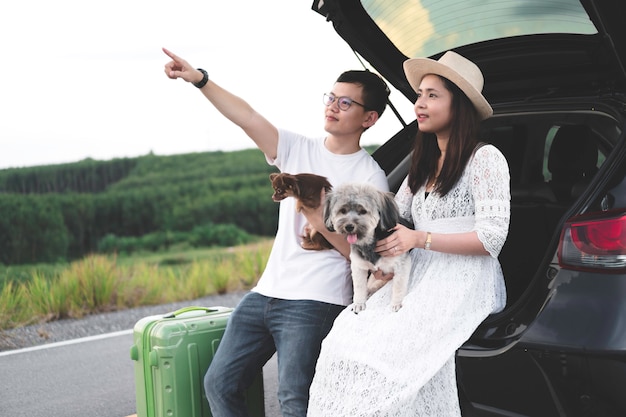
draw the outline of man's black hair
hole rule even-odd
[[[366,109],[376,111],[380,117],[383,113],[386,107],[390,91],[385,81],[378,75],[366,70],[350,70],[341,74],[335,82],[352,83],[361,85],[363,90],[363,103]]]

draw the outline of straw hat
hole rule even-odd
[[[407,79],[414,90],[417,91],[423,77],[428,74],[435,74],[446,78],[458,86],[468,97],[475,107],[482,120],[489,118],[494,113],[490,105],[482,94],[484,79],[481,71],[474,63],[460,55],[452,51],[447,51],[439,60],[435,60],[428,58],[415,58],[406,60],[403,65]]]

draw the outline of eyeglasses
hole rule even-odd
[[[365,105],[353,100],[350,98],[345,96],[337,97],[331,93],[325,93],[323,96],[323,101],[324,105],[329,106],[337,100],[338,104],[338,108],[343,111],[347,111],[351,106],[353,104],[357,104],[361,106],[366,109]]]

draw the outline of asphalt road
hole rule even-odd
[[[130,348],[133,342],[132,329],[124,330],[24,348],[0,352],[0,416],[25,417],[125,417],[136,413],[134,370],[134,362],[130,357]],[[266,417],[281,417],[276,396],[276,362],[275,357],[264,367],[265,399]]]

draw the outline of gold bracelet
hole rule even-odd
[[[424,247],[425,250],[430,250],[431,246],[432,237],[431,232],[427,232],[427,235]]]

